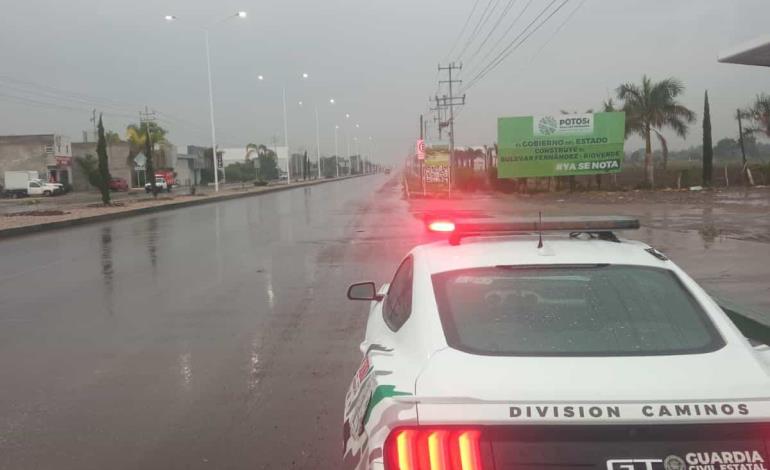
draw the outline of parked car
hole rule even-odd
[[[118,177],[112,177],[109,183],[109,189],[113,191],[128,191],[129,187],[128,183],[124,178]]]
[[[37,171],[6,171],[4,174],[5,186],[3,190],[3,196],[12,198],[32,196],[53,196],[63,193],[63,185],[56,183],[48,183],[39,179]]]

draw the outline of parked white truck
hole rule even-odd
[[[37,171],[6,171],[4,174],[4,185],[2,193],[4,197],[46,196],[52,196],[57,195],[63,192],[63,185],[55,183],[49,183],[41,180]]]

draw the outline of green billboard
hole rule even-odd
[[[624,154],[623,149],[625,137],[625,114],[621,112],[604,112],[589,114],[553,115],[498,118],[498,178],[548,177],[556,176],[602,174],[620,172]]]

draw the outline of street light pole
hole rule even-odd
[[[346,124],[345,129],[347,148],[347,157],[350,163],[349,169],[349,173],[352,172],[352,158],[350,146],[350,126],[349,121],[350,115],[346,113]]]
[[[335,157],[336,177],[339,178],[339,172],[338,141],[338,133],[339,125],[335,125],[334,132]]]
[[[321,178],[321,166],[320,143],[320,139],[319,116],[317,103],[314,108],[315,113],[316,133],[317,155],[317,172],[319,181]]]
[[[219,192],[218,171],[218,164],[216,138],[213,93],[212,79],[210,55],[209,37],[209,33],[208,29],[205,29],[205,40],[207,64],[208,86],[209,94],[210,116],[211,129],[212,151],[212,155],[214,166],[214,172],[215,192]]]
[[[219,191],[218,166],[216,136],[214,110],[213,89],[209,37],[209,28],[235,17],[243,19],[247,17],[247,12],[243,11],[238,12],[213,23],[203,29],[205,37],[206,58],[208,83],[211,130],[212,150],[212,157],[214,165],[214,172],[215,192]],[[177,20],[177,17],[173,15],[165,15],[166,22],[173,22]]]
[[[286,149],[287,153],[287,184],[291,184],[291,153],[289,148],[288,133],[287,109],[286,100],[286,88],[284,85],[282,90],[283,110],[283,116],[285,144]]]

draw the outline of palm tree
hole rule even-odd
[[[168,131],[156,123],[146,121],[139,124],[131,124],[126,128],[127,140],[131,145],[132,151],[137,153],[143,151],[147,152],[148,145],[147,139],[149,135],[151,147],[153,147],[157,144],[161,144],[167,142],[166,137]],[[162,167],[166,161],[166,152],[164,147],[160,146],[159,151],[156,156],[154,163],[158,163],[159,167]],[[149,159],[150,155],[145,156]]]
[[[744,116],[749,117],[751,120],[753,125],[745,129],[746,133],[762,132],[765,136],[770,137],[770,95],[762,93],[757,96],[750,108],[744,111]]]
[[[667,162],[668,147],[666,141],[661,132],[663,128],[667,127],[673,130],[679,137],[686,138],[689,124],[693,123],[696,119],[695,113],[678,102],[676,98],[684,92],[684,86],[681,81],[673,77],[655,82],[645,75],[640,85],[631,83],[622,84],[617,90],[617,98],[623,102],[622,110],[626,113],[626,136],[633,133],[637,134],[645,140],[645,182],[650,187],[654,187],[654,175],[652,158],[651,137],[654,132],[660,141],[664,155],[664,168]]]
[[[143,122],[138,125],[136,124],[131,124],[126,128],[127,139],[133,146],[139,149],[145,146],[146,137],[149,134],[152,144],[166,142],[167,130],[153,122]]]

